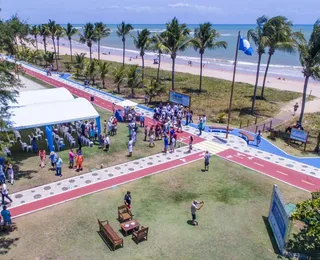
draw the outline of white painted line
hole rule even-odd
[[[288,174],[277,170],[276,172],[277,172],[283,175],[288,176]]]
[[[304,180],[301,181],[303,182],[310,185],[314,186],[315,184],[309,182]]]
[[[264,167],[264,165],[256,162],[252,162],[255,164],[259,166]]]

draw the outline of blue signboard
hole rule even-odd
[[[274,185],[273,193],[271,201],[270,209],[268,219],[275,238],[278,246],[281,253],[283,253],[285,249],[285,245],[288,232],[290,224],[290,220],[285,208],[285,204],[279,191],[277,185]]]
[[[186,107],[190,107],[191,103],[191,97],[188,95],[187,95],[172,91],[170,91],[169,94],[169,102],[180,104],[181,104]]]
[[[307,141],[308,133],[305,131],[298,129],[292,128],[291,130],[290,139],[300,141],[306,143]]]

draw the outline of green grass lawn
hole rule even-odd
[[[157,260],[170,259],[174,260],[183,259],[235,259],[239,260],[258,259],[278,259],[265,222],[268,213],[273,184],[277,184],[282,192],[287,203],[295,203],[304,199],[309,198],[310,194],[274,180],[252,171],[213,156],[210,171],[206,172],[200,171],[203,166],[201,161],[135,181],[121,186],[91,195],[16,219],[17,230],[8,235],[3,234],[0,238],[0,253],[3,259],[67,259],[152,259]],[[136,219],[143,225],[149,227],[149,240],[136,245],[129,236],[124,238],[124,247],[112,252],[98,234],[98,226],[97,219],[108,220],[119,236],[124,237],[119,231],[119,223],[117,219],[117,207],[123,204],[123,197],[127,190],[131,191],[133,200],[132,209]],[[191,219],[190,208],[193,199],[205,201],[204,207],[197,214],[199,226],[192,226],[187,223]]]
[[[152,148],[148,148],[148,142],[143,142],[144,133],[140,130],[137,135],[137,142],[132,157],[127,157],[127,153],[128,131],[127,124],[123,123],[119,123],[117,136],[110,136],[111,144],[108,152],[102,150],[96,145],[91,148],[83,146],[84,160],[84,167],[83,171],[79,173],[74,170],[68,168],[68,143],[65,139],[66,149],[58,153],[64,162],[62,170],[63,174],[63,178],[67,178],[90,171],[90,170],[100,168],[101,163],[106,167],[137,159],[153,154],[162,152],[162,142],[160,141],[156,143],[156,147]],[[11,149],[13,155],[13,159],[16,163],[15,169],[15,184],[10,189],[10,193],[56,181],[61,178],[54,175],[54,171],[48,170],[51,166],[49,159],[46,168],[42,169],[39,166],[40,161],[38,154],[34,154],[31,152],[22,152],[20,143],[16,143]],[[100,115],[102,125],[104,118],[108,120],[112,113],[98,107],[97,107],[96,108]],[[21,131],[22,139],[25,142],[29,143],[28,133],[29,135],[33,129]],[[38,142],[39,148],[46,148],[46,144],[44,140]]]
[[[319,154],[313,153],[317,143],[317,137],[320,131],[320,113],[319,113],[305,114],[304,116],[302,124],[304,126],[305,130],[309,132],[308,142],[306,147],[306,151],[304,151],[304,145],[299,142],[295,143],[292,142],[288,145],[288,139],[290,135],[285,133],[285,129],[289,126],[295,125],[298,118],[297,116],[288,122],[276,128],[279,132],[279,137],[275,138],[270,138],[269,133],[264,134],[267,139],[286,152],[295,156],[306,156],[308,157],[319,156]]]
[[[231,85],[231,81],[208,77],[203,77],[203,92],[199,94],[198,90],[199,86],[199,76],[190,74],[177,72],[175,76],[175,86],[177,91],[191,95],[192,103],[192,109],[196,115],[206,114],[209,122],[217,122],[219,113],[227,113],[228,109]],[[288,91],[282,91],[270,88],[265,88],[265,100],[256,100],[256,116],[258,116],[258,122],[277,114],[284,103],[297,98],[302,94]],[[244,125],[249,119],[251,125],[255,120],[255,116],[250,116],[251,103],[251,99],[253,92],[253,86],[249,84],[239,82],[235,84],[234,98],[232,112],[231,124],[237,127],[242,119]],[[161,75],[162,83],[168,91],[171,87],[171,71],[161,71]],[[70,62],[70,55],[61,55],[59,62],[59,71],[67,71],[65,64]],[[152,68],[145,68],[146,82],[156,78],[157,69]],[[115,87],[111,79],[106,78],[106,91],[114,93]],[[168,92],[157,96],[154,100],[155,103],[168,101]],[[144,89],[135,89],[137,100],[144,98]],[[130,94],[130,89],[122,88],[121,96],[125,97]],[[110,62],[111,67],[121,66],[122,63]],[[102,89],[101,81],[96,80],[97,84],[96,87]],[[82,77],[79,81],[83,82]]]

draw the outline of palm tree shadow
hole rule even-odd
[[[20,238],[11,238],[5,237],[10,233],[7,231],[1,231],[0,234],[0,255],[4,255],[8,253],[10,249],[14,246],[16,246],[16,242],[19,241]],[[14,227],[13,227],[14,229],[16,228]]]

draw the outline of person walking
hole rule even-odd
[[[56,162],[56,176],[58,176],[62,177],[62,168],[63,160],[59,157]]]
[[[144,141],[147,141],[148,131],[148,126],[145,126],[144,129]]]
[[[14,183],[14,172],[12,167],[12,163],[11,165],[10,163],[7,169],[7,173],[8,179],[12,186]]]
[[[11,214],[9,210],[7,210],[7,206],[3,206],[3,210],[1,211],[1,215],[3,219],[3,222],[4,226],[8,226],[11,227],[12,223],[11,218]]]
[[[132,138],[129,138],[128,147],[128,157],[132,157],[133,149],[133,142]]]
[[[10,198],[8,194],[8,190],[6,184],[4,183],[2,183],[1,186],[2,202],[2,206],[3,204],[4,206],[5,202],[4,198],[7,198],[10,202],[11,203],[12,203],[12,199]]]
[[[211,155],[210,156],[209,151],[206,151],[204,158],[204,166],[205,166],[204,170],[207,171],[209,170],[209,166]]]
[[[126,208],[131,209],[131,200],[132,202],[131,192],[129,191],[128,190],[124,197],[124,204],[128,207]]]
[[[192,148],[193,144],[193,136],[190,136],[189,141],[189,151],[187,152],[191,153],[193,146]]]
[[[261,131],[259,130],[257,135],[256,136],[256,145],[259,146],[261,142]]]
[[[196,220],[196,211],[201,209],[203,207],[204,203],[203,201],[199,202],[197,200],[193,200],[191,207],[192,223],[194,225],[198,225],[198,222]]]
[[[72,149],[70,149],[69,154],[69,168],[72,169],[74,168],[74,159],[75,155]]]
[[[295,115],[299,107],[298,102],[296,102],[296,103],[293,108],[294,108],[293,117]]]

